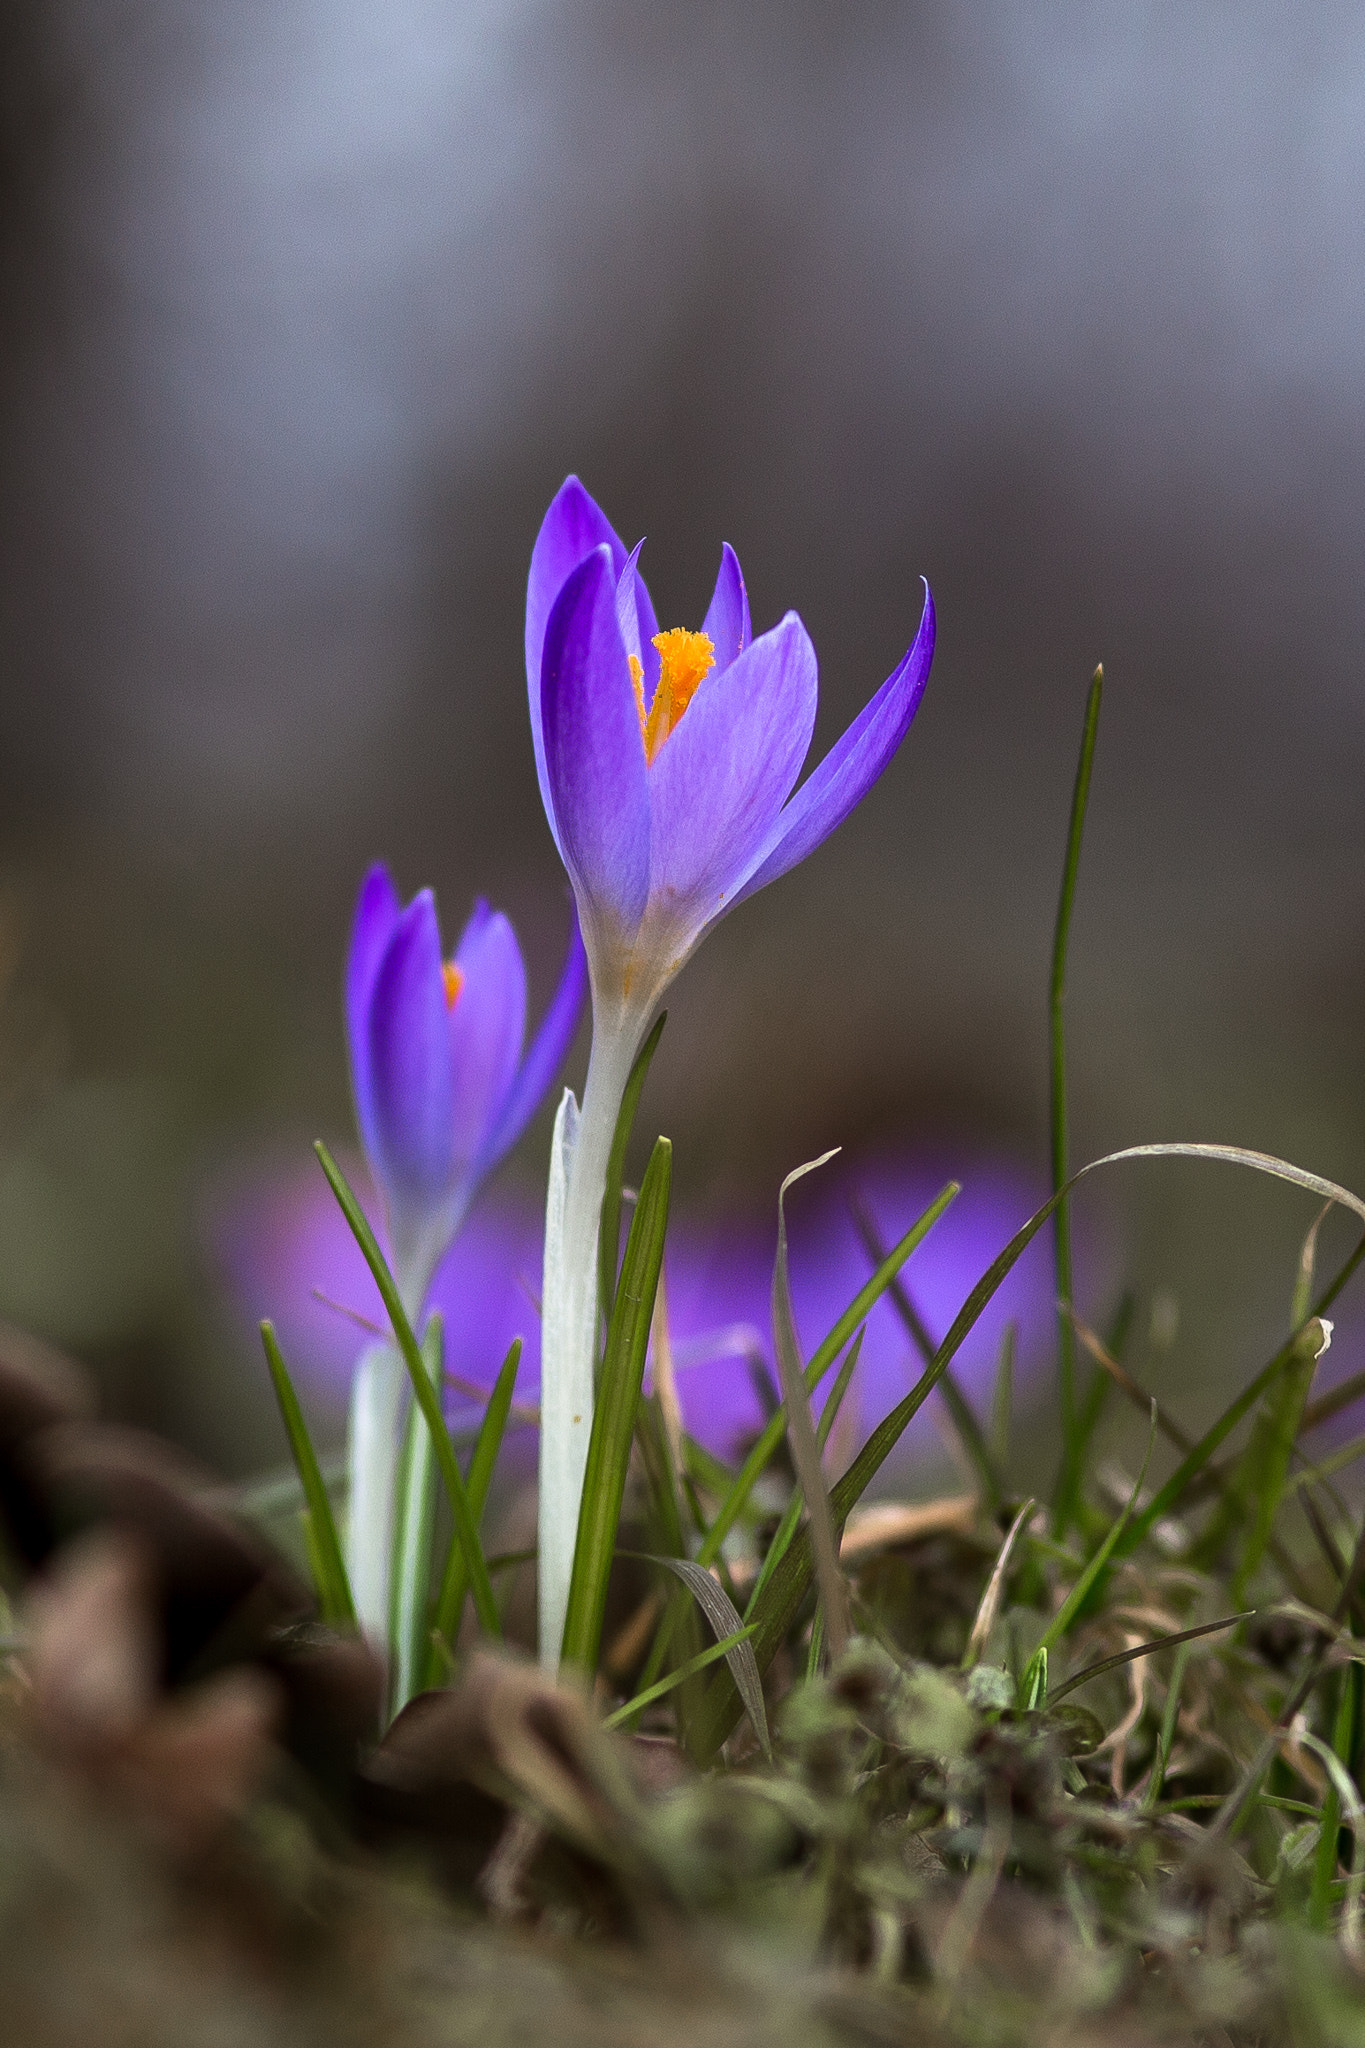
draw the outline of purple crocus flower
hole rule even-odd
[[[576,915],[561,980],[529,1051],[525,1051],[526,973],[516,935],[507,917],[478,901],[450,960],[443,958],[434,897],[425,889],[403,908],[387,868],[377,863],[361,885],[346,973],[346,1009],[351,1075],[358,1126],[372,1177],[382,1196],[398,1278],[410,1316],[418,1316],[432,1274],[457,1231],[482,1180],[513,1146],[560,1069],[576,1031],[586,988],[586,963]]]
[[[535,543],[529,576],[525,645],[534,751],[546,816],[576,893],[593,977],[595,1009],[649,1011],[708,928],[728,911],[803,860],[847,817],[883,772],[908,730],[929,675],[936,616],[928,589],[918,631],[907,654],[801,788],[792,795],[812,738],[817,706],[817,662],[810,638],[794,611],[755,640],[739,561],[728,544],[700,633],[677,628],[661,633],[637,561],[578,479],[571,476],[555,495]]]
[[[482,1179],[513,1145],[559,1070],[577,1026],[586,986],[586,962],[576,916],[558,989],[525,1056],[526,975],[515,933],[506,917],[477,902],[452,958],[443,957],[434,899],[428,889],[403,908],[386,867],[375,865],[361,885],[346,973],[346,1010],[352,1081],[360,1136],[385,1208],[397,1284],[409,1317],[418,1323],[434,1271],[453,1240]],[[405,1368],[391,1345],[378,1343],[365,1350],[355,1370],[350,1410],[347,1560],[357,1618],[373,1642],[391,1641],[396,1652],[398,1697],[406,1697],[414,1680],[414,1643],[421,1624],[419,1583],[424,1542],[420,1513],[403,1511],[394,1536],[399,1445],[408,1393]],[[426,1432],[418,1431],[409,1471],[408,1498],[420,1501],[429,1485],[432,1451]]]
[[[637,561],[577,478],[571,476],[554,497],[535,544],[529,576],[525,642],[534,753],[547,819],[574,888],[588,956],[593,996],[593,1043],[581,1114],[571,1095],[563,1100],[551,1157],[543,1293],[543,1372],[539,1555],[541,1662],[558,1664],[592,1415],[597,1305],[597,1230],[610,1145],[629,1072],[662,994],[707,931],[729,910],[812,853],[870,790],[907,732],[927,680],[934,644],[934,609],[927,588],[919,629],[904,658],[805,783],[795,788],[812,738],[817,706],[817,660],[809,637],[794,611],[755,640],[740,565],[727,545],[701,631],[660,630]]]

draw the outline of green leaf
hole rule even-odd
[[[355,1628],[354,1605],[330,1501],[307,1426],[271,1321],[260,1323],[262,1343],[305,1500],[308,1523],[309,1554],[314,1567],[322,1617],[331,1626]]]
[[[794,1489],[778,1528],[774,1535],[751,1593],[746,1612],[746,1619],[751,1615],[764,1588],[788,1547],[797,1529],[804,1503],[801,1490]],[[865,1331],[864,1325],[856,1334],[822,1412],[816,1434],[818,1448],[823,1451],[856,1367]]]
[[[474,1526],[481,1529],[483,1513],[511,1407],[516,1376],[522,1352],[522,1339],[516,1336],[511,1343],[489,1397],[475,1443],[466,1488]],[[452,1660],[469,1581],[465,1555],[457,1534],[452,1530],[438,1594],[424,1682],[430,1687],[439,1684]]]
[[[713,1643],[608,1715],[603,1724],[606,1729],[613,1729],[629,1721],[650,1705],[722,1657],[729,1658],[738,1647],[747,1643],[753,1629],[742,1624],[737,1630]]]
[[[599,1314],[609,1322],[616,1290],[624,1164],[643,1086],[667,1019],[667,1011],[662,1011],[651,1029],[634,1062],[620,1103],[609,1157],[601,1209],[598,1245],[599,1275]]]
[[[1054,1197],[1054,1267],[1058,1308],[1059,1394],[1062,1452],[1053,1513],[1054,1535],[1062,1541],[1074,1511],[1080,1483],[1081,1461],[1075,1375],[1075,1343],[1069,1313],[1073,1295],[1072,1255],[1066,1187],[1069,1172],[1068,1113],[1064,1018],[1068,948],[1103,688],[1103,668],[1095,669],[1089,689],[1074,788],[1054,935],[1049,996],[1051,1160]]]
[[[1017,1705],[1020,1712],[1042,1711],[1046,1707],[1048,1688],[1048,1647],[1043,1643],[1035,1650],[1019,1682]]]
[[[797,1481],[806,1503],[808,1530],[814,1556],[826,1633],[834,1659],[842,1655],[850,1634],[847,1586],[840,1568],[838,1547],[809,1401],[790,1298],[785,1207],[785,1195],[794,1182],[825,1164],[834,1155],[831,1151],[791,1172],[782,1182],[778,1197],[778,1236],[772,1288],[772,1321],[791,1452]]]
[[[829,1331],[806,1367],[804,1381],[808,1394],[813,1391],[896,1274],[960,1192],[960,1184],[950,1181],[910,1228]],[[769,1420],[744,1460],[698,1552],[699,1561],[705,1565],[716,1560],[726,1535],[743,1512],[755,1484],[782,1441],[785,1430],[785,1412],[780,1406]]]
[[[431,1383],[396,1284],[361,1207],[327,1147],[320,1140],[314,1145],[320,1164],[371,1271],[388,1314],[398,1350],[406,1366],[416,1401],[428,1423],[456,1531],[466,1558],[476,1610],[485,1633],[500,1640],[502,1627],[454,1448],[442,1414],[440,1397]]]
[[[725,1655],[728,1666],[765,1757],[772,1754],[761,1679],[749,1639],[753,1630],[745,1625],[725,1591],[706,1569],[691,1560],[658,1556],[651,1560],[675,1574],[689,1588],[718,1638],[739,1635],[734,1647]]]
[[[1128,1501],[1113,1524],[1108,1534],[1091,1557],[1043,1636],[1039,1647],[1046,1651],[1061,1641],[1079,1614],[1120,1539],[1139,1499],[1155,1444],[1157,1432],[1157,1404],[1153,1400],[1148,1441],[1142,1465]]]
[[[1222,1631],[1254,1617],[1255,1610],[1249,1610],[1182,1631],[1169,1634],[1102,1659],[1069,1678],[1053,1692],[1052,1701],[1054,1705],[1088,1682],[1111,1671],[1164,1649],[1190,1643],[1203,1636]]]
[[[972,1407],[949,1369],[942,1374],[938,1389],[965,1454],[976,1474],[985,1501],[992,1514],[1001,1506],[1003,1491],[995,1460]],[[899,1275],[892,1279],[888,1291],[892,1304],[926,1367],[932,1363],[938,1348]],[[885,1259],[886,1251],[872,1218],[860,1203],[853,1204],[853,1220],[875,1268]]]
[[[672,1150],[668,1139],[658,1138],[644,1178],[631,1226],[609,1326],[605,1356],[592,1421],[562,1645],[562,1661],[590,1674],[595,1671],[611,1570],[668,1220]]]

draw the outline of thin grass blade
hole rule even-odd
[[[1094,670],[1089,689],[1073,794],[1053,944],[1049,997],[1051,1171],[1056,1204],[1053,1218],[1055,1279],[1058,1308],[1059,1401],[1062,1453],[1053,1511],[1054,1535],[1063,1539],[1074,1512],[1080,1481],[1074,1340],[1068,1313],[1074,1292],[1068,1203],[1069,1147],[1065,1033],[1065,1001],[1069,942],[1103,689],[1103,668]]]
[[[1030,1497],[1020,1507],[1003,1542],[981,1600],[961,1663],[961,1670],[970,1670],[980,1659],[995,1623],[1003,1595],[1006,1574],[1016,1543],[1037,1503]]]
[[[798,1527],[804,1502],[800,1488],[794,1489],[780,1524],[773,1537],[746,1607],[746,1620],[750,1616],[770,1577],[786,1551]],[[823,1452],[860,1356],[864,1332],[861,1328],[854,1338],[821,1415],[816,1434],[817,1446]]]
[[[960,1184],[950,1181],[910,1228],[830,1330],[805,1367],[806,1392],[812,1392],[896,1274],[960,1192]],[[714,1561],[727,1534],[743,1512],[755,1484],[783,1439],[786,1417],[779,1406],[752,1447],[728,1491],[697,1555],[703,1565]]]
[[[1202,1637],[1225,1630],[1254,1617],[1256,1610],[1249,1610],[1186,1630],[1166,1635],[1098,1661],[1056,1687],[1051,1696],[1051,1704],[1055,1704],[1086,1683],[1111,1671],[1164,1649],[1190,1643]]]
[[[268,1319],[260,1324],[262,1343],[303,1494],[308,1518],[310,1555],[314,1563],[322,1617],[329,1625],[352,1629],[355,1624],[354,1606],[329,1496],[300,1405],[272,1323]]]
[[[501,1625],[482,1550],[453,1445],[442,1414],[440,1398],[424,1367],[421,1352],[391,1273],[361,1207],[327,1147],[320,1140],[314,1145],[320,1164],[376,1282],[416,1399],[428,1424],[456,1530],[465,1553],[476,1610],[482,1629],[496,1639],[501,1639]]]
[[[512,1397],[523,1346],[520,1336],[513,1340],[490,1393],[473,1451],[466,1486],[471,1515],[477,1529],[481,1529],[483,1513],[512,1406]],[[457,1533],[452,1531],[437,1597],[425,1682],[429,1687],[438,1683],[453,1655],[469,1584],[467,1564]]]
[[[729,1657],[738,1646],[747,1642],[753,1632],[750,1626],[743,1626],[698,1653],[608,1715],[602,1725],[610,1730],[630,1721],[636,1715],[722,1657]]]
[[[687,1559],[657,1557],[651,1560],[673,1573],[688,1587],[718,1638],[739,1634],[742,1638],[725,1657],[730,1673],[764,1754],[771,1756],[771,1745],[761,1678],[750,1641],[754,1627],[745,1623],[721,1586],[702,1565]]]
[[[1001,1504],[1003,1490],[995,1460],[973,1409],[949,1369],[942,1376],[938,1388],[967,1459],[976,1474],[986,1505],[993,1514]],[[887,1293],[925,1368],[933,1362],[938,1347],[899,1274],[891,1282]],[[873,1219],[861,1202],[852,1204],[853,1220],[875,1270],[884,1260],[887,1252]]]
[[[798,1483],[806,1504],[807,1518],[831,1655],[840,1657],[851,1634],[847,1587],[840,1567],[827,1490],[809,1404],[791,1303],[784,1199],[791,1186],[835,1156],[831,1152],[794,1170],[783,1180],[778,1197],[778,1238],[772,1286],[772,1321],[791,1452]]]
[[[1088,1597],[1100,1578],[1123,1533],[1140,1497],[1158,1433],[1158,1405],[1152,1401],[1148,1442],[1141,1468],[1129,1498],[1104,1540],[1092,1556],[1043,1636],[1040,1647],[1046,1650],[1055,1647],[1063,1638],[1081,1611]]]

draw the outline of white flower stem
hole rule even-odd
[[[348,1438],[347,1568],[357,1620],[362,1633],[380,1655],[387,1654],[390,1614],[390,1570],[396,1469],[400,1425],[408,1379],[403,1362],[392,1345],[369,1345],[358,1363],[352,1389]]]
[[[387,1660],[390,1655],[393,1606],[393,1555],[398,1471],[409,1386],[407,1368],[393,1343],[377,1343],[366,1348],[356,1368],[351,1397],[348,1432],[348,1506],[346,1532],[346,1564],[358,1626],[376,1652]],[[415,1321],[425,1290],[425,1277],[399,1268],[399,1287],[408,1316]]]
[[[566,1090],[556,1121],[548,1186],[542,1302],[542,1345],[538,1555],[539,1650],[542,1666],[554,1671],[559,1666],[592,1416],[598,1313],[598,1236],[608,1164],[621,1102],[649,1013],[640,1020],[630,1017],[603,1031],[597,1018],[581,1113]]]

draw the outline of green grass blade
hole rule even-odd
[[[694,1561],[678,1558],[657,1557],[650,1560],[668,1569],[687,1586],[718,1638],[740,1632],[741,1639],[726,1655],[726,1662],[764,1754],[771,1756],[771,1745],[761,1678],[749,1639],[752,1630],[744,1622],[726,1593],[706,1569]]]
[[[523,1346],[520,1336],[512,1341],[488,1400],[473,1451],[466,1486],[471,1516],[479,1529],[511,1408],[514,1388]],[[424,1683],[436,1686],[453,1656],[469,1582],[465,1555],[456,1533],[452,1531],[437,1599]]]
[[[599,1313],[608,1323],[616,1291],[625,1158],[643,1087],[667,1019],[667,1011],[661,1011],[634,1062],[620,1104],[609,1157],[601,1210],[598,1246],[599,1276]]]
[[[1155,1809],[1160,1798],[1177,1728],[1180,1702],[1190,1651],[1187,1641],[1178,1648],[1169,1685],[1150,1779],[1142,1801],[1142,1810],[1150,1812]]]
[[[1141,1468],[1129,1498],[1104,1540],[1091,1557],[1041,1639],[1040,1649],[1049,1650],[1061,1641],[1081,1611],[1087,1598],[1099,1580],[1126,1527],[1139,1499],[1156,1441],[1158,1423],[1157,1404],[1153,1400],[1148,1441]]]
[[[588,1450],[562,1646],[562,1661],[591,1675],[595,1671],[612,1564],[668,1220],[672,1151],[668,1139],[657,1139],[633,1217],[612,1314]]]
[[[476,1610],[482,1629],[496,1639],[501,1639],[501,1623],[455,1451],[443,1417],[440,1397],[431,1383],[396,1284],[361,1207],[327,1147],[320,1140],[314,1145],[320,1164],[371,1271],[388,1314],[398,1350],[405,1363],[416,1400],[428,1424],[456,1531],[465,1553]]]
[[[794,1489],[780,1524],[773,1537],[746,1607],[746,1619],[751,1616],[767,1582],[786,1551],[798,1526],[804,1501],[800,1489]],[[818,1448],[823,1451],[856,1367],[863,1340],[865,1326],[855,1336],[822,1412],[816,1433]]]
[[[791,1304],[784,1197],[793,1184],[828,1161],[831,1152],[794,1170],[783,1180],[778,1197],[778,1238],[772,1286],[772,1321],[792,1459],[798,1483],[806,1504],[807,1522],[831,1655],[837,1659],[845,1649],[851,1629],[847,1588],[839,1563],[838,1542],[831,1517],[829,1500],[812,1418]]]
[[[304,1497],[308,1519],[310,1557],[314,1564],[322,1619],[332,1626],[355,1628],[355,1615],[350,1588],[328,1492],[293,1384],[281,1351],[273,1323],[267,1320],[259,1325],[263,1347]]]
[[[811,1393],[908,1258],[960,1192],[960,1184],[950,1181],[910,1228],[828,1332],[805,1369],[805,1388]],[[778,1407],[751,1448],[726,1495],[697,1556],[702,1564],[712,1563],[718,1555],[725,1537],[743,1512],[753,1488],[783,1439],[786,1414]]]
[[[944,1371],[938,1388],[967,1459],[976,1474],[986,1506],[993,1513],[1001,1506],[1003,1490],[995,1461],[977,1417],[950,1370]],[[932,1364],[938,1347],[899,1274],[891,1282],[887,1293],[924,1366]],[[860,1203],[853,1204],[853,1220],[875,1269],[887,1255],[872,1217]]]
[[[1059,1399],[1062,1451],[1053,1515],[1054,1535],[1063,1539],[1076,1506],[1081,1470],[1076,1389],[1074,1336],[1068,1313],[1073,1297],[1072,1255],[1066,1187],[1069,1173],[1069,1145],[1064,1012],[1069,942],[1103,688],[1103,668],[1097,666],[1090,683],[1074,787],[1053,944],[1049,996],[1051,1165],[1053,1190],[1057,1200],[1053,1221],[1055,1282],[1058,1305]]]
[[[728,1658],[737,1647],[747,1642],[753,1632],[751,1627],[742,1625],[739,1629],[715,1642],[636,1695],[605,1718],[603,1726],[611,1730],[629,1721],[650,1705],[722,1657]]]
[[[997,1472],[1003,1473],[1008,1466],[1012,1431],[1013,1394],[1017,1349],[1017,1324],[1012,1320],[1007,1322],[1003,1330],[992,1392],[988,1438],[993,1465]]]
[[[1042,1644],[1033,1653],[1018,1683],[1017,1705],[1020,1712],[1042,1711],[1048,1703],[1048,1670],[1049,1654],[1047,1644]]]
[[[1204,1636],[1222,1631],[1254,1617],[1255,1610],[1249,1610],[1182,1631],[1162,1636],[1139,1646],[1116,1653],[1087,1667],[1054,1689],[1050,1703],[1055,1705],[1072,1692],[1095,1678],[1164,1649],[1188,1644]]]
[[[1319,1320],[1315,1315],[1301,1332],[1296,1333],[1229,1406],[1195,1445],[1141,1513],[1130,1523],[1118,1554],[1122,1556],[1132,1552],[1156,1522],[1173,1513],[1190,1483],[1201,1474],[1220,1445],[1280,1375],[1293,1366],[1306,1349],[1315,1359],[1324,1342]]]
[[[1328,1789],[1323,1803],[1320,1832],[1309,1905],[1309,1923],[1324,1932],[1330,1924],[1331,1890],[1336,1876],[1342,1809],[1340,1793],[1334,1779],[1329,1777]],[[1339,1673],[1337,1702],[1333,1728],[1332,1752],[1343,1765],[1349,1765],[1353,1746],[1355,1693],[1353,1668],[1348,1666]]]

